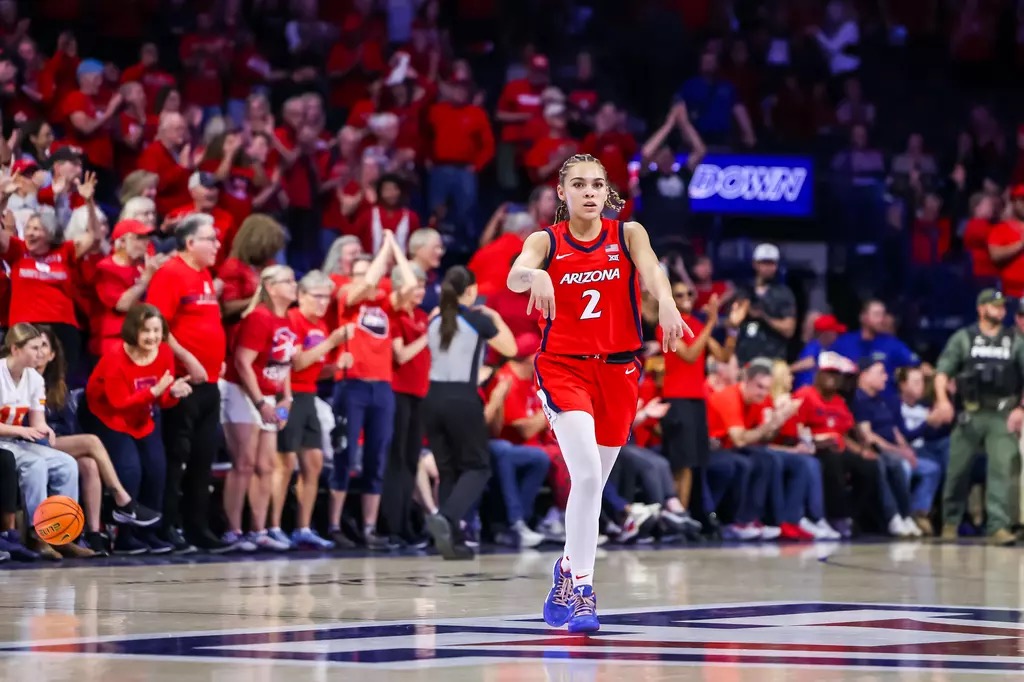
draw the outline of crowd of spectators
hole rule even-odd
[[[599,3],[552,1],[529,30],[517,12],[485,0],[290,0],[0,1],[0,105],[3,113],[0,326],[8,330],[0,380],[0,452],[0,550],[18,558],[209,551],[423,547],[423,517],[438,513],[448,492],[423,435],[432,353],[426,328],[454,263],[469,263],[486,329],[508,330],[516,348],[493,343],[480,377],[480,405],[488,425],[492,496],[469,501],[464,536],[521,547],[561,541],[569,477],[532,386],[539,338],[524,297],[504,288],[505,277],[526,236],[555,220],[557,169],[575,152],[595,155],[626,202],[615,218],[643,222],[673,279],[677,301],[697,334],[678,353],[662,357],[649,323],[644,388],[634,432],[605,491],[605,535],[615,543],[722,535],[739,539],[837,540],[861,529],[906,537],[930,534],[949,441],[928,415],[929,369],[896,334],[959,298],[928,296],[939,287],[968,291],[999,282],[1010,297],[1024,295],[1024,174],[998,107],[981,96],[950,119],[967,121],[960,134],[900,119],[878,55],[903,54],[909,70],[942,51],[968,93],[985,65],[1006,57],[999,18],[1024,22],[1008,2],[928,3],[908,14],[901,3],[795,0],[766,3],[648,1],[614,9]],[[820,156],[833,231],[812,239],[870,243],[880,260],[835,297],[838,311],[806,309],[807,292],[785,267],[785,249],[765,240],[743,262],[718,257],[728,224],[689,213],[689,178],[707,151],[809,151]],[[55,549],[14,529],[19,505],[29,519],[47,491],[77,497],[87,511],[83,542]],[[862,301],[857,331],[841,324],[857,294]],[[631,43],[608,40],[609,25],[641,38]],[[630,55],[596,48],[606,42],[630,46]],[[735,283],[714,274],[723,264]]]

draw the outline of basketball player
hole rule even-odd
[[[566,541],[563,556],[553,566],[553,585],[544,604],[544,619],[552,628],[568,624],[569,632],[592,632],[599,629],[593,580],[602,492],[621,446],[626,443],[636,411],[641,365],[636,356],[643,346],[640,315],[640,279],[657,301],[665,351],[674,350],[686,327],[674,303],[669,280],[663,272],[644,228],[638,223],[602,218],[605,208],[618,212],[624,203],[608,183],[606,171],[598,159],[589,155],[572,155],[559,171],[558,200],[555,225],[528,237],[506,281],[512,292],[531,292],[527,312],[539,309],[542,343],[536,362],[536,378],[542,403],[561,448],[572,481],[566,513]]]

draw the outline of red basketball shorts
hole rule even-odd
[[[541,353],[536,357],[536,375],[539,395],[550,423],[554,424],[560,413],[571,411],[585,411],[594,417],[597,444],[610,447],[622,446],[627,443],[637,408],[641,364],[635,360],[626,364],[610,364],[600,359],[585,359]]]

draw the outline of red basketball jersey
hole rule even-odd
[[[556,315],[554,320],[539,319],[542,338],[541,351],[561,355],[600,355],[636,351],[642,348],[639,277],[625,242],[624,223],[603,218],[601,231],[597,238],[587,243],[581,243],[570,233],[568,221],[561,222],[545,229],[551,241],[548,257],[544,265],[554,284]]]

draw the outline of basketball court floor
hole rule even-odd
[[[739,682],[869,680],[969,680],[1024,673],[1024,567],[1021,550],[969,545],[867,543],[835,546],[758,546],[672,549],[642,548],[602,550],[596,572],[602,631],[588,638],[550,630],[538,616],[556,553],[487,554],[472,562],[449,563],[432,556],[292,556],[286,559],[124,561],[0,571],[0,680],[14,682],[254,682],[350,680],[516,682],[523,680],[587,682],[687,680]]]

